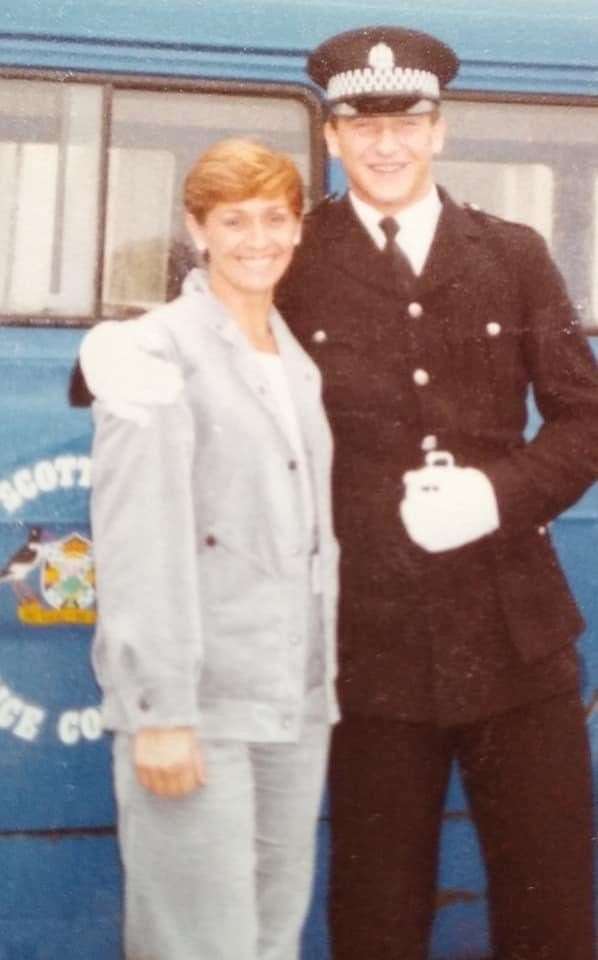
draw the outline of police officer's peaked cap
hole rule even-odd
[[[418,113],[431,111],[439,101],[441,89],[456,75],[459,65],[458,58],[453,50],[435,37],[415,30],[389,26],[366,26],[338,34],[321,43],[309,57],[307,67],[309,75],[314,82],[324,89],[331,112],[348,116],[360,113],[410,112]]]

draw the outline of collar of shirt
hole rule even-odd
[[[415,274],[419,275],[422,271],[433,241],[442,206],[436,187],[434,185],[423,198],[394,216],[400,228],[396,241],[409,261]],[[378,248],[382,250],[386,243],[386,238],[379,225],[383,215],[376,209],[349,191],[349,198],[356,215]]]

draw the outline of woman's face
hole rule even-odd
[[[300,236],[300,222],[283,196],[274,198],[257,197],[242,201],[218,204],[210,210],[202,224],[198,224],[192,217],[188,217],[188,227],[198,247],[209,252],[209,272],[211,285],[216,293],[240,293],[253,294],[270,292],[287,267]]]

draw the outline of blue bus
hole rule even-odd
[[[598,8],[593,0],[482,0],[474,7],[466,0],[348,2],[344,0],[107,0],[93,5],[69,0],[4,0],[0,14],[0,418],[0,787],[0,959],[116,960],[120,953],[120,878],[110,778],[109,740],[102,731],[88,651],[95,618],[93,555],[88,516],[91,429],[89,411],[68,399],[71,373],[83,329],[105,318],[129,318],[175,295],[190,261],[181,216],[181,177],[201,148],[226,135],[255,135],[293,155],[305,179],[311,204],[344,185],[341,170],[326,159],[321,129],[323,103],[304,72],[307,54],[325,36],[369,22],[405,25],[435,33],[457,49],[463,66],[444,103],[451,137],[436,174],[456,199],[531,225],[544,235],[565,276],[591,343],[598,333]],[[484,870],[457,773],[447,801],[432,956],[436,960],[489,957]],[[598,787],[598,498],[595,488],[554,524],[554,537],[588,625],[580,644],[583,687]],[[326,858],[328,825],[324,809],[313,903],[304,938],[304,960],[326,960]],[[537,428],[537,415],[530,406],[530,432]]]

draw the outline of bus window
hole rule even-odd
[[[6,78],[0,86],[0,173],[4,187],[0,199],[0,313],[10,322],[84,323],[106,316],[133,315],[175,296],[193,259],[183,227],[181,193],[184,176],[200,151],[217,139],[234,136],[257,137],[290,154],[298,165],[309,192],[313,177],[310,127],[313,109],[308,105],[303,91],[278,93],[273,85],[257,89],[184,89],[147,84],[134,90],[121,80],[105,83]],[[319,173],[312,187],[319,193],[321,185]]]
[[[590,107],[561,104],[453,100],[444,103],[443,110],[450,126],[446,150],[437,166],[437,179],[461,202],[468,201],[493,214],[529,224],[543,234],[566,278],[571,295],[587,328],[598,327],[598,202],[588,202],[597,189],[598,161],[595,145],[598,140],[598,111]]]
[[[478,205],[485,210],[508,219],[526,223],[538,230],[550,244],[552,239],[554,186],[551,168],[541,164],[527,164],[460,161],[456,163],[438,163],[440,180],[460,202],[476,196]]]
[[[93,310],[98,237],[99,182],[102,94],[99,86],[51,82],[3,80],[0,90],[0,175],[3,187],[0,199],[0,310],[6,314],[85,315]]]
[[[181,194],[184,176],[199,152],[215,140],[233,136],[257,137],[293,156],[309,188],[309,116],[304,104],[290,99],[222,94],[118,90],[113,98],[108,187],[106,238],[102,312],[107,316],[117,316],[147,308],[174,295],[191,257],[183,227]]]

